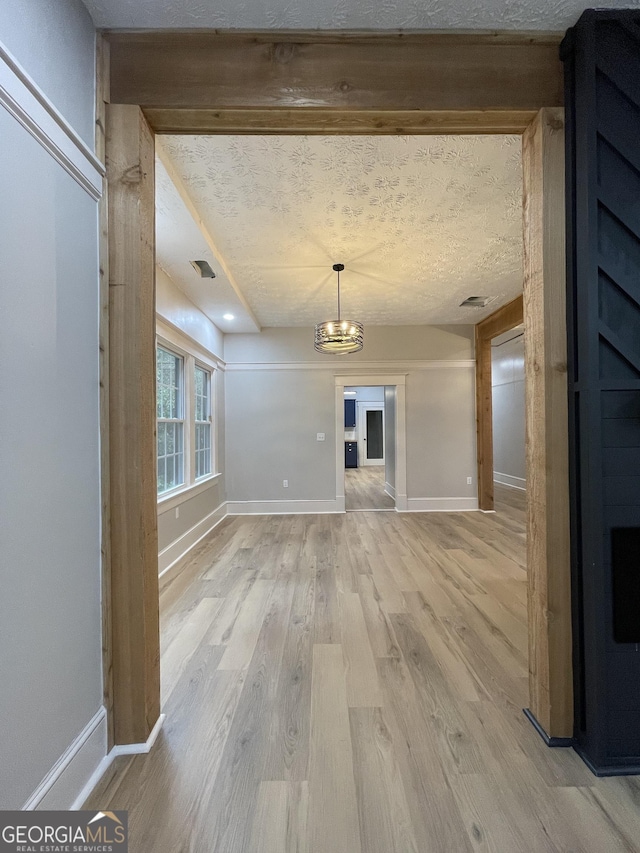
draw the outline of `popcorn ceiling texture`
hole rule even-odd
[[[363,28],[368,29],[454,29],[545,30],[550,31],[565,30],[576,22],[583,10],[595,6],[602,8],[640,8],[640,0],[600,0],[596,3],[585,0],[446,0],[327,0],[307,0],[306,4],[297,0],[203,0],[83,0],[97,26],[129,28],[175,28],[204,27],[266,29],[312,28],[333,29]]]
[[[235,292],[232,285],[187,208],[160,160],[156,160],[156,262],[170,278],[175,286],[213,322],[224,332],[255,332],[257,328]],[[201,278],[196,274],[190,264],[190,260],[207,260],[216,273],[215,281]],[[224,313],[231,313],[235,317],[232,324],[224,320]]]
[[[514,136],[329,137],[257,136],[223,137],[163,136],[163,144],[210,233],[262,326],[301,326],[332,318],[336,311],[336,280],[331,264],[343,261],[343,311],[363,322],[380,325],[474,323],[522,291],[522,205],[521,138]],[[487,309],[461,309],[458,304],[469,295],[489,295],[497,298]]]

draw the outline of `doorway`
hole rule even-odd
[[[368,374],[336,376],[336,502],[346,511],[407,511],[406,471],[406,446],[405,375]],[[374,456],[366,454],[370,439]],[[368,440],[358,442],[359,435]]]
[[[230,128],[243,133],[256,133],[256,109],[220,111],[218,104],[207,112],[206,106],[214,96],[215,86],[207,84],[201,109],[181,109],[181,69],[165,61],[165,74],[154,81],[162,91],[169,74],[179,93],[169,104],[161,92],[147,111],[148,126],[138,105],[148,106],[149,94],[139,91],[139,78],[129,69],[123,74],[128,49],[135,64],[145,66],[145,51],[156,51],[155,34],[129,48],[125,36],[110,34],[112,67],[110,101],[108,105],[109,191],[109,244],[112,278],[119,284],[131,280],[136,286],[111,288],[111,304],[108,299],[102,313],[102,331],[110,339],[109,404],[103,412],[103,433],[109,444],[111,487],[104,514],[110,559],[105,559],[108,594],[105,599],[109,615],[104,624],[115,626],[114,635],[105,634],[105,661],[116,660],[104,672],[113,673],[113,684],[106,683],[106,705],[122,715],[124,723],[116,742],[140,741],[157,709],[157,605],[153,591],[158,562],[153,549],[155,507],[138,485],[152,476],[154,462],[150,437],[153,433],[153,396],[139,391],[143,380],[152,372],[153,314],[152,214],[153,184],[145,177],[153,173],[152,158],[153,133],[184,131],[186,121],[198,122],[197,132],[230,132]],[[532,292],[529,326],[544,327],[545,334],[535,334],[527,363],[536,363],[541,380],[561,360],[550,351],[550,345],[565,338],[564,311],[557,309],[564,282],[564,247],[550,247],[548,236],[564,233],[557,225],[557,213],[564,210],[563,181],[544,178],[549,171],[562,166],[563,121],[556,89],[557,45],[542,44],[495,45],[494,37],[479,45],[458,45],[458,73],[466,88],[470,79],[483,81],[460,101],[444,99],[445,105],[459,103],[449,114],[443,111],[441,74],[450,75],[450,67],[439,61],[438,50],[450,51],[450,45],[435,46],[436,50],[404,50],[396,54],[396,37],[382,36],[383,41],[367,49],[375,61],[366,68],[372,88],[391,92],[386,99],[377,98],[378,110],[370,110],[370,89],[366,88],[365,114],[356,101],[344,109],[344,92],[353,90],[345,81],[333,99],[323,95],[324,109],[298,107],[277,113],[278,106],[290,106],[290,101],[275,96],[271,109],[262,109],[258,117],[273,134],[276,115],[289,133],[295,125],[317,133],[336,132],[336,121],[343,133],[361,133],[368,127],[374,133],[410,131],[448,133],[525,132],[526,167],[525,232],[531,271],[525,287]],[[563,521],[565,515],[555,512],[537,537],[540,552],[531,562],[539,582],[532,585],[534,612],[548,613],[544,597],[547,577],[564,581],[564,565],[550,566],[541,550],[554,535],[554,517]],[[397,91],[371,76],[370,70],[425,62],[436,63],[432,73],[398,73],[403,82],[402,104],[410,103],[406,81],[417,81],[421,108],[399,114]],[[514,74],[501,72],[502,54],[513,64],[514,50],[539,53],[541,74],[535,63],[526,65],[535,98],[529,102],[520,77],[515,96],[503,82],[516,79]],[[545,619],[530,619],[530,634],[543,655],[551,644],[564,661],[571,642],[549,629]],[[551,417],[550,394],[540,399],[530,393],[536,404],[530,409],[537,414],[536,435],[566,435],[565,424]],[[465,62],[472,58],[474,68],[478,67],[478,51],[485,52],[490,81],[498,78],[501,110],[486,110],[486,76],[465,73]],[[541,657],[540,666],[533,667],[532,693],[546,706],[550,695],[567,693],[563,685],[547,684]],[[352,60],[341,58],[341,67],[362,68],[363,46],[343,40],[339,45],[314,44],[314,51],[359,52]],[[406,459],[397,452],[396,509],[406,509]],[[344,500],[344,441],[341,435],[336,448],[336,495]],[[539,472],[551,469],[539,463],[546,447],[561,447],[562,441],[541,443],[536,440],[534,457]],[[134,517],[138,528],[150,531],[142,552],[129,528]],[[425,106],[424,80],[430,81],[438,104],[436,113]],[[280,41],[272,54],[299,65],[298,50],[284,50]],[[404,383],[398,387],[398,452],[400,439],[400,409],[404,418]],[[251,88],[244,74],[241,85],[248,87],[241,104],[253,108]],[[134,681],[143,685],[139,698],[131,704],[129,685]],[[551,723],[536,709],[538,717],[552,734],[562,726]],[[563,594],[557,609],[565,616],[571,598]],[[336,392],[340,391],[340,418],[345,377],[336,377]],[[121,179],[132,172],[143,177],[138,183]],[[209,50],[206,36],[199,35],[201,50]],[[193,77],[189,79],[189,105],[193,104]],[[140,342],[135,348],[123,349],[122,341]],[[263,44],[255,45],[256,56],[266,56]],[[238,52],[226,33],[226,50]],[[242,44],[241,62],[247,64],[247,46]],[[560,672],[571,672],[571,662],[556,669]],[[569,702],[558,703],[565,718]],[[383,52],[393,51],[393,59],[382,60]],[[180,53],[193,62],[192,49]],[[180,37],[174,39],[174,51],[180,49]],[[144,631],[131,631],[129,626],[144,626]],[[477,91],[482,95],[480,107],[476,106]],[[108,419],[108,409],[119,415]],[[555,228],[542,228],[552,220]],[[264,106],[263,91],[257,104]],[[255,76],[263,84],[264,74]]]
[[[395,510],[395,500],[387,483],[391,476],[386,468],[385,437],[389,429],[385,429],[387,416],[385,404],[385,386],[345,386],[344,395],[344,424],[345,452],[344,473],[345,511],[382,510]],[[390,433],[394,435],[394,427],[390,424]],[[391,447],[389,455],[393,455],[395,449]]]

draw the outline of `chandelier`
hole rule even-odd
[[[337,274],[337,295],[338,319],[321,322],[315,326],[315,350],[319,352],[339,355],[357,352],[362,350],[364,329],[360,322],[341,319],[340,300],[340,272],[344,270],[344,264],[334,264],[333,269]]]

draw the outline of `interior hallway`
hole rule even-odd
[[[526,585],[524,563],[524,493],[497,486],[497,514],[463,513],[440,514],[352,513],[341,515],[228,518],[196,549],[183,572],[162,594],[163,687],[166,724],[151,755],[120,760],[86,807],[128,810],[132,853],[361,853],[427,853],[576,851],[582,853],[638,850],[640,831],[640,782],[632,777],[596,779],[571,749],[547,749],[521,711],[527,703]]]
[[[395,500],[385,492],[385,466],[361,466],[357,468],[345,468],[345,507],[347,511],[370,509],[395,509]]]

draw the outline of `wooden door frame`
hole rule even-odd
[[[478,506],[481,511],[494,511],[493,432],[492,379],[492,358],[491,341],[496,337],[512,329],[523,322],[523,296],[520,295],[477,324],[475,328],[476,390],[477,474]]]
[[[555,359],[562,348],[563,327],[548,312],[564,298],[563,276],[547,270],[548,229],[564,219],[564,188],[552,187],[548,176],[557,176],[561,148],[548,134],[562,124],[563,78],[558,49],[562,33],[450,34],[387,32],[119,32],[101,33],[98,117],[113,116],[105,145],[109,214],[122,204],[128,228],[119,228],[120,215],[102,216],[102,246],[108,246],[109,299],[101,300],[101,374],[103,383],[101,429],[103,444],[103,551],[105,702],[109,716],[110,743],[135,743],[149,737],[160,709],[157,567],[152,551],[157,535],[157,516],[140,483],[149,491],[155,481],[152,447],[153,393],[142,393],[156,345],[144,307],[152,303],[155,272],[148,270],[149,246],[153,244],[153,189],[148,172],[154,133],[427,134],[517,133],[529,140],[528,194],[537,203],[528,205],[525,192],[525,271],[525,326],[530,318],[543,333],[534,357]],[[558,619],[566,626],[565,568],[569,577],[569,565],[545,557],[558,535],[552,520],[545,514],[544,543],[536,552],[535,587],[530,589],[529,646],[544,646],[547,665],[555,654],[560,663],[545,668],[537,657],[531,676],[534,716],[549,737],[568,735],[570,695],[562,677],[555,680],[548,673],[571,670],[570,633],[553,631]],[[536,440],[548,443],[553,433],[566,443],[565,425],[552,415],[552,397],[543,387],[537,399],[543,403]],[[526,375],[561,373],[555,366],[536,361]],[[535,281],[535,296],[527,307],[527,281]],[[548,591],[561,591],[550,615]],[[530,540],[538,516],[528,513]],[[548,328],[552,329],[553,347],[545,338]],[[535,264],[545,267],[544,275],[536,275]],[[551,707],[563,709],[559,716],[548,712]],[[545,477],[541,494],[550,495]]]

